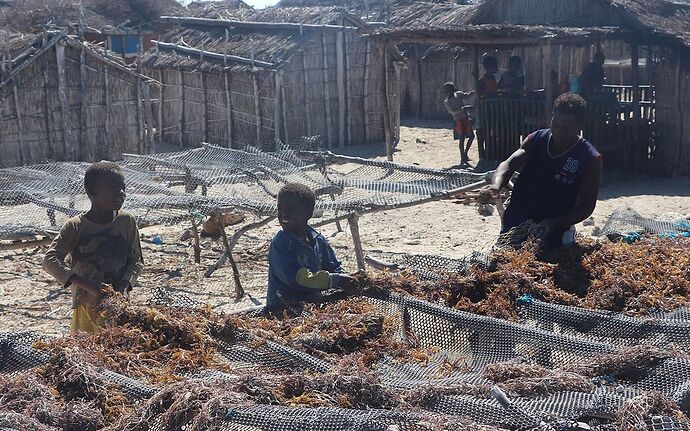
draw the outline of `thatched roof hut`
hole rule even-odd
[[[143,70],[163,83],[162,101],[157,110],[163,133],[162,139],[184,146],[195,146],[205,141],[238,149],[248,145],[272,148],[276,138],[291,144],[303,137],[320,136],[323,142],[332,146],[392,140],[397,117],[394,53],[384,43],[371,42],[361,36],[363,24],[339,8],[269,8],[264,10],[236,9],[223,14],[224,20],[169,18],[164,20],[178,23],[180,28],[164,36],[156,49],[150,50],[142,59]]]
[[[480,23],[545,24],[575,26],[613,26],[628,30],[632,33],[627,39],[636,51],[640,46],[647,55],[647,67],[651,67],[650,73],[654,80],[656,99],[656,126],[658,137],[652,148],[660,172],[669,173],[690,172],[690,131],[686,125],[690,123],[690,98],[687,87],[690,68],[690,0],[572,0],[564,1],[542,0],[486,0],[479,8],[472,22]]]
[[[123,152],[145,153],[153,151],[153,126],[148,79],[107,56],[106,52],[77,40],[62,31],[32,35],[0,32],[0,50],[2,57],[0,68],[0,165],[4,167],[53,161],[92,161],[100,159],[118,159]]]
[[[194,1],[187,5],[185,9],[179,13],[179,15],[193,17],[217,19],[221,19],[226,12],[230,10],[241,9],[254,9],[242,0],[220,0],[218,1]]]

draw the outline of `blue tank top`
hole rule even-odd
[[[548,145],[551,135],[550,129],[542,129],[530,135],[525,145],[531,156],[517,179],[511,197],[510,202],[504,214],[502,233],[529,220],[539,223],[544,220],[563,216],[571,211],[575,205],[583,175],[590,163],[602,156],[591,143],[582,138],[567,152],[555,158],[549,154]]]

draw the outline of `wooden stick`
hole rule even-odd
[[[202,129],[203,127],[202,133],[203,141],[208,143],[208,119],[207,94],[206,85],[207,77],[205,72],[201,72],[201,81],[202,103]]]
[[[232,123],[233,119],[232,112],[232,105],[229,84],[228,71],[223,72],[224,80],[224,84],[226,107],[226,116],[227,138],[227,148],[234,148],[233,143],[233,130]]]
[[[17,86],[15,81],[12,86],[14,103],[17,121],[18,131],[19,151],[20,163],[24,164],[28,162],[27,158],[28,154],[25,155],[24,148],[24,135],[23,137],[24,130],[21,112],[18,95]]]
[[[256,73],[252,73],[253,96],[254,98],[255,123],[256,127],[256,144],[258,148],[261,148],[262,143],[261,138],[261,127],[262,125],[260,109],[260,102],[258,85],[256,77]]]
[[[201,260],[200,236],[197,224],[193,214],[191,217],[191,226],[192,232],[194,236],[194,242],[193,246],[194,252],[194,259],[195,263],[200,264]]]
[[[140,78],[137,78],[136,83],[136,114],[137,120],[138,142],[138,151],[143,154],[145,152],[144,147],[145,149],[145,131],[144,133],[145,126],[143,117],[144,115],[142,106],[142,90],[141,88],[142,82]]]
[[[419,45],[415,45],[415,52],[417,67],[418,76],[417,89],[418,97],[416,111],[416,118],[418,119],[420,118],[423,104],[423,85],[422,74],[423,70],[422,63],[419,52]]]
[[[389,85],[389,55],[387,47],[383,46],[384,54],[383,56],[384,60],[384,122],[387,160],[393,162],[393,143],[390,110]]]
[[[281,139],[280,131],[281,117],[281,103],[282,81],[282,74],[279,72],[274,75],[275,84],[274,103],[274,127],[275,145],[274,150],[277,150],[277,146]]]
[[[284,80],[282,71],[279,71],[281,78],[281,109],[283,124],[284,135],[286,144],[290,144],[290,139],[288,123],[286,101]]]
[[[146,128],[145,153],[155,153],[155,146],[153,128],[153,113],[151,97],[149,84],[141,81],[142,88],[144,96],[144,117]]]
[[[348,39],[347,34],[343,34],[343,51],[344,73],[343,82],[345,102],[345,139],[346,145],[352,145],[352,113],[349,87],[349,83],[351,71],[350,62],[347,55],[348,49]]]
[[[181,69],[178,68],[179,96],[180,94],[180,110],[178,120],[178,127],[179,145],[181,149],[184,145],[184,131],[185,97],[184,74]]]
[[[362,271],[366,270],[366,265],[361,240],[358,223],[359,217],[360,217],[358,213],[354,213],[348,218],[348,222],[352,236],[355,252],[357,263],[358,270]]]
[[[363,111],[364,137],[365,143],[370,144],[369,116],[369,79],[371,56],[371,43],[369,39],[367,39],[366,44],[366,51],[364,67],[363,99]]]
[[[58,93],[60,102],[61,120],[63,134],[64,154],[64,160],[75,160],[75,153],[71,134],[71,130],[68,124],[69,106],[67,98],[65,60],[65,44],[61,41],[55,45],[56,53],[57,72],[58,84]]]
[[[230,249],[234,249],[234,247],[243,235],[251,230],[256,229],[265,225],[271,222],[276,217],[271,216],[254,223],[248,224],[237,230],[229,242]],[[224,252],[214,265],[209,268],[204,275],[207,279],[218,269],[223,266],[227,258],[227,252]]]
[[[158,118],[158,134],[159,144],[162,144],[164,136],[165,130],[163,119],[164,100],[165,88],[163,71],[159,69],[159,79],[161,84],[160,89],[159,103]]]
[[[324,97],[326,124],[326,140],[327,148],[332,148],[331,134],[332,136],[331,127],[331,115],[330,92],[330,84],[328,81],[329,74],[328,73],[328,53],[326,45],[326,34],[322,34],[323,68]]]
[[[227,258],[230,262],[232,268],[235,285],[235,300],[238,302],[245,294],[243,287],[242,287],[238,268],[234,259],[232,255],[232,249],[229,244],[222,215],[219,220],[223,242],[226,252]]]
[[[190,55],[195,57],[199,57],[202,55],[210,59],[221,60],[226,64],[229,62],[238,63],[272,70],[276,70],[277,66],[271,63],[251,59],[237,56],[201,50],[164,42],[156,41],[157,44],[160,49],[177,52]]]
[[[110,124],[111,118],[111,110],[108,66],[104,64],[103,68],[104,74],[105,115],[104,123],[105,133],[104,140],[105,138],[105,146],[106,158],[108,159],[112,158],[112,146],[113,138]]]
[[[344,62],[343,41],[343,33],[339,31],[336,35],[336,73],[338,97],[338,146],[342,148],[345,144],[345,127],[346,105],[345,94],[344,71],[345,66]]]
[[[52,113],[51,106],[49,100],[50,100],[48,86],[48,73],[47,69],[44,69],[42,74],[43,76],[44,98],[44,109],[45,123],[47,139],[48,148],[47,149],[47,156],[48,160],[54,160],[54,155],[52,133]]]
[[[309,82],[307,70],[307,63],[305,53],[303,49],[301,57],[302,57],[302,75],[304,88],[303,93],[304,96],[303,99],[306,117],[307,129],[307,135],[312,137],[313,133],[312,126],[312,121],[309,102],[308,99]]]
[[[86,101],[85,97],[87,93],[86,86],[86,74],[85,53],[82,47],[80,50],[80,152],[80,160],[83,159],[84,152],[90,145],[85,136],[86,132]]]

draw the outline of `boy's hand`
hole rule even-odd
[[[123,295],[126,300],[129,300],[129,292],[130,292],[132,288],[131,284],[126,280],[124,280],[120,282],[115,286],[115,291]]]
[[[71,280],[72,284],[73,284],[82,289],[86,292],[91,296],[101,299],[103,290],[107,287],[105,284],[84,278],[75,275]]]
[[[341,274],[339,283],[341,289],[347,292],[354,292],[358,290],[361,285],[360,280],[350,275]]]

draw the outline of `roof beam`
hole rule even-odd
[[[279,67],[272,63],[250,59],[233,55],[228,55],[187,47],[175,44],[162,42],[158,41],[154,41],[159,49],[174,51],[198,57],[199,58],[206,57],[221,61],[231,61],[237,63],[245,64],[251,66],[263,68],[276,71]]]
[[[166,23],[171,23],[185,25],[220,27],[230,27],[240,29],[270,31],[284,31],[303,32],[307,31],[312,32],[332,32],[359,31],[358,27],[350,26],[328,25],[306,24],[279,22],[259,22],[230,20],[186,17],[161,16],[160,21]]]

